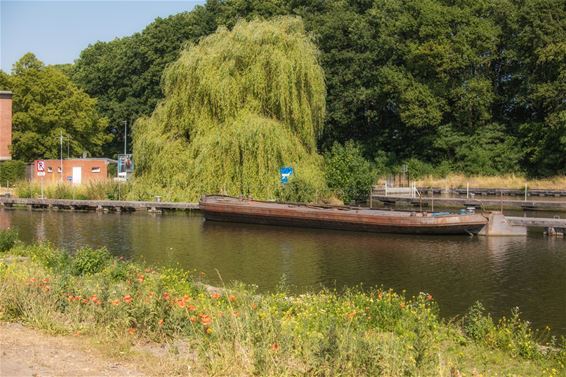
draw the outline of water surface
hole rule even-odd
[[[519,306],[523,316],[537,327],[551,326],[554,333],[566,335],[566,239],[545,238],[540,231],[530,232],[528,237],[421,236],[376,234],[239,224],[205,222],[198,213],[151,215],[145,213],[121,214],[11,210],[0,210],[0,227],[16,226],[24,242],[47,240],[70,251],[85,245],[96,247],[106,246],[112,253],[146,261],[151,264],[172,266],[177,265],[206,273],[212,284],[235,280],[257,285],[260,291],[275,290],[283,275],[295,292],[318,289],[322,286],[339,288],[360,285],[367,287],[382,285],[412,295],[421,292],[431,293],[439,303],[442,315],[449,317],[460,315],[479,299],[494,316],[508,315],[512,307]]]

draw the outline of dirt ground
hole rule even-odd
[[[33,376],[31,377],[62,376],[84,377],[89,376],[145,376],[132,365],[109,360],[93,349],[89,349],[77,338],[70,336],[53,336],[13,323],[0,323],[0,377],[8,377]]]

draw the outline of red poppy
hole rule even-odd
[[[214,293],[210,296],[214,299],[218,299],[222,296],[218,293]]]
[[[123,299],[124,302],[130,304],[132,302],[132,298],[131,295],[128,294],[124,296]]]
[[[229,299],[230,302],[235,302],[236,300],[236,296],[234,295],[229,295],[228,299]]]
[[[164,300],[167,301],[170,299],[170,296],[168,292],[164,292],[162,297],[163,297]]]

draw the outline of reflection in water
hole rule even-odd
[[[39,239],[46,239],[70,251],[85,245],[96,247],[106,246],[113,254],[129,256],[159,265],[174,265],[205,272],[213,284],[236,280],[258,285],[260,291],[273,290],[284,276],[296,292],[327,287],[362,286],[366,289],[380,285],[413,295],[421,292],[429,292],[439,301],[443,316],[452,316],[464,313],[476,300],[480,300],[495,316],[507,315],[512,307],[519,306],[527,319],[539,327],[549,325],[559,334],[566,334],[566,239],[546,239],[539,233],[524,237],[410,236],[348,232],[238,224],[204,222],[201,216],[180,214],[156,216],[145,214],[112,214],[61,212],[33,212],[21,210],[0,210],[0,225],[11,224],[19,228],[22,239],[28,242]]]

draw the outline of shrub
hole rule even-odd
[[[72,260],[71,265],[71,273],[76,276],[92,274],[100,272],[109,264],[112,259],[111,255],[106,248],[94,249],[89,247],[85,247],[78,250]]]
[[[21,180],[25,180],[25,172],[26,166],[25,162],[21,161],[13,160],[8,161],[0,162],[0,186],[7,183],[12,184]]]
[[[360,146],[350,140],[344,145],[335,143],[329,152],[325,153],[325,171],[328,187],[335,192],[336,195],[346,203],[356,200],[357,201],[367,199],[371,186],[374,183],[376,174],[370,163],[362,156],[362,152]]]
[[[7,229],[3,230],[0,230],[0,252],[5,252],[11,249],[15,244],[18,239],[18,234],[17,230],[13,229]]]
[[[314,202],[318,199],[317,196],[317,191],[315,187],[314,187],[305,180],[299,177],[292,177],[287,184],[283,185],[281,188],[277,189],[275,194],[278,200],[286,202],[305,203]]]

